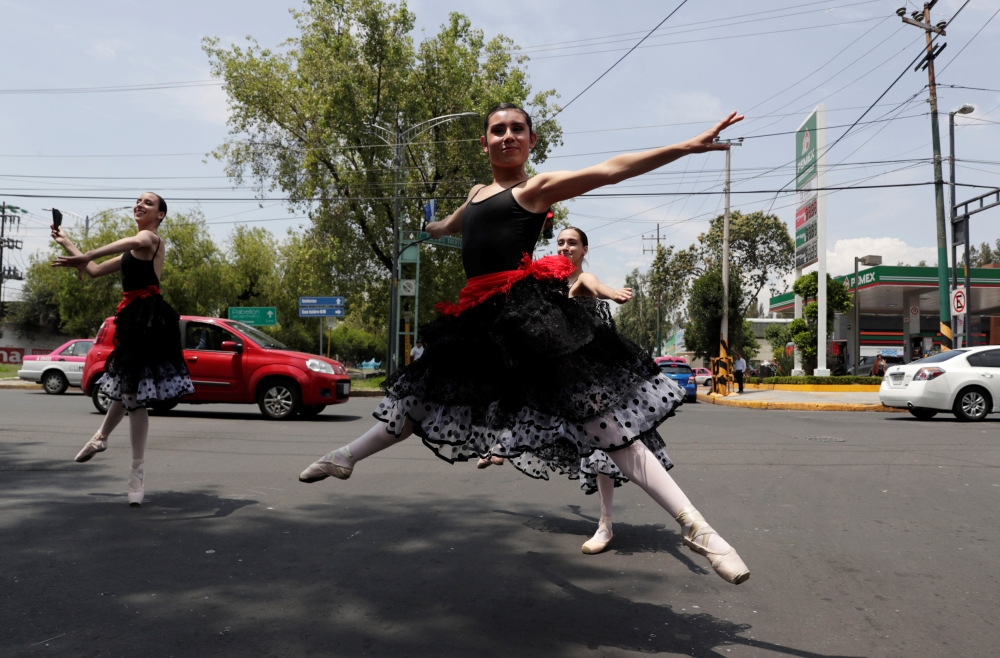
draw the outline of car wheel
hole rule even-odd
[[[260,387],[257,402],[262,414],[269,420],[281,420],[294,416],[299,410],[301,406],[300,394],[297,387],[288,380],[273,380]]]
[[[963,390],[957,395],[953,409],[954,414],[958,420],[967,422],[972,421],[979,421],[985,418],[988,413],[992,410],[992,401],[987,393],[983,389],[976,387],[971,387]]]
[[[58,371],[50,371],[43,376],[42,382],[43,388],[47,394],[59,395],[63,394],[69,386],[68,381],[63,373]]]
[[[909,413],[918,419],[923,420],[928,420],[936,416],[938,411],[932,409],[911,407],[909,409]]]
[[[101,414],[106,414],[112,401],[106,394],[102,392],[100,387],[95,384],[92,387],[92,400],[95,407]]]
[[[327,405],[303,405],[299,413],[303,417],[314,417],[318,415],[323,412]]]

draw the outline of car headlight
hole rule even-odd
[[[333,366],[326,362],[318,359],[308,359],[305,364],[310,370],[326,374],[335,374],[334,371]]]

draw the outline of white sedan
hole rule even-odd
[[[893,366],[887,370],[880,387],[880,401],[884,406],[908,409],[912,415],[922,420],[931,418],[940,412],[951,412],[961,421],[980,421],[990,413],[1000,410],[1000,346],[983,346],[942,352],[909,364]]]

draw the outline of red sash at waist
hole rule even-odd
[[[157,285],[153,285],[146,288],[123,292],[123,298],[116,310],[116,313],[120,313],[124,308],[134,301],[155,295],[160,295],[161,291]]]
[[[518,269],[499,272],[472,277],[460,292],[458,305],[452,302],[439,302],[435,307],[440,313],[448,316],[455,317],[500,293],[507,293],[515,283],[529,276],[542,280],[567,279],[576,269],[566,257],[560,255],[543,257],[533,262],[528,254],[524,254],[522,262]]]

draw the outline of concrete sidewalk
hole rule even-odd
[[[757,409],[788,410],[841,411],[889,412],[906,412],[906,409],[895,409],[882,406],[877,392],[855,392],[851,393],[831,392],[812,392],[763,390],[746,388],[742,394],[733,394],[725,397],[699,393],[698,400],[718,405]]]

